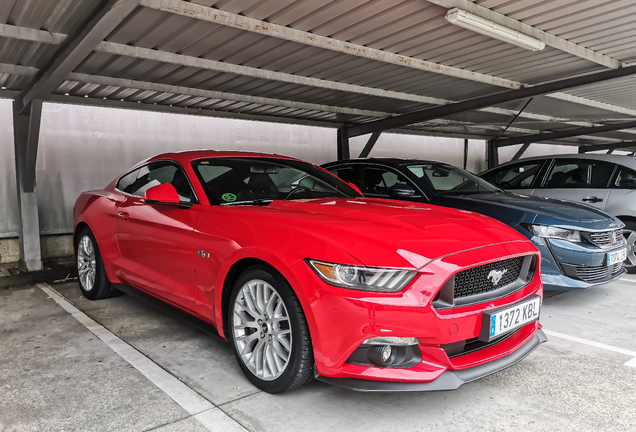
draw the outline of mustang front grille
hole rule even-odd
[[[475,267],[455,274],[454,295],[455,299],[493,291],[497,289],[505,287],[516,281],[520,273],[523,261],[523,257],[518,257]]]
[[[612,248],[618,245],[623,242],[623,229],[619,229],[614,231],[594,232],[582,232],[588,239],[591,243],[601,248],[607,249]]]
[[[487,301],[505,296],[525,286],[532,280],[536,266],[536,257],[529,255],[498,261],[475,267],[456,273],[440,290],[433,302],[433,306],[437,309],[444,309],[478,303]]]

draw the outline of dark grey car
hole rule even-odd
[[[636,159],[628,156],[589,154],[568,154],[539,157],[533,157],[503,164],[481,173],[480,176],[489,182],[503,189],[526,195],[550,197],[569,200],[594,206],[619,219],[625,224],[624,235],[627,240],[627,258],[624,265],[629,273],[636,273]]]

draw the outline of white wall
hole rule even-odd
[[[72,209],[79,192],[101,188],[138,161],[162,152],[190,149],[241,150],[270,152],[293,156],[319,164],[336,159],[336,129],[184,115],[49,103],[44,103],[37,166],[37,188],[41,231],[46,234],[71,232],[72,226]],[[11,100],[0,99],[0,237],[17,237],[18,217],[15,183]],[[412,157],[439,160],[459,166],[463,165],[464,140],[410,135],[382,134],[371,154],[378,157],[383,156]],[[472,139],[469,143],[468,170],[479,172],[485,169],[485,142]],[[532,145],[526,155],[576,151],[572,147]],[[368,135],[351,140],[351,155],[356,158],[366,143]],[[515,147],[502,149],[500,161],[505,162],[516,152]]]

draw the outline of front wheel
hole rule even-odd
[[[255,386],[269,393],[279,393],[299,388],[311,381],[313,377],[313,352],[307,322],[298,299],[287,282],[282,276],[265,266],[257,265],[248,269],[240,276],[235,285],[230,300],[228,333],[239,365],[246,376]]]
[[[623,232],[625,238],[627,242],[627,257],[623,264],[628,273],[632,274],[636,273],[636,222],[624,222],[625,226]]]

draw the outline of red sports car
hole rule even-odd
[[[526,238],[508,226],[480,214],[418,203],[364,198],[356,188],[313,164],[285,156],[235,152],[195,151],[159,155],[138,164],[102,190],[82,193],[74,208],[75,244],[80,285],[86,299],[104,299],[132,286],[214,326],[221,336],[229,339],[240,367],[251,382],[269,393],[297,389],[315,378],[344,387],[366,391],[435,390],[452,389],[516,363],[546,340],[538,321],[542,292],[538,250]]]

